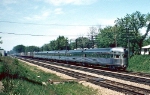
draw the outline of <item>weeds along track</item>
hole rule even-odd
[[[49,61],[45,61],[47,62],[45,63],[46,62],[42,63],[38,61],[26,59],[22,59],[20,60],[24,60],[37,65],[50,69],[57,72],[63,73],[70,76],[75,78],[80,79],[84,78],[85,79],[89,79],[85,81],[87,81],[100,86],[103,87],[113,90],[123,93],[128,94],[150,94],[150,90],[143,88],[137,87],[130,85],[129,85],[122,83],[106,79],[105,79],[98,77],[97,77],[90,75],[82,73],[81,73],[74,71],[62,68],[60,68],[56,66],[50,64],[51,63],[46,63]],[[82,68],[82,70],[92,72],[93,74],[93,71],[90,71],[94,69],[83,68],[85,69]],[[76,67],[76,69],[79,69],[77,70],[81,69],[80,67]],[[68,67],[74,68],[74,66],[70,66]],[[56,63],[54,64],[56,65]],[[67,66],[66,64],[65,66]]]

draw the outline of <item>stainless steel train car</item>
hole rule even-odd
[[[89,49],[72,50],[68,50],[52,51],[35,52],[34,51],[33,57],[38,58],[42,58],[52,60],[52,61],[65,62],[67,63],[72,62],[84,65],[102,66],[105,66],[110,68],[111,69],[121,69],[125,70],[126,69],[128,65],[128,61],[127,54],[128,53],[126,49],[121,47],[116,47],[114,48],[105,48]]]

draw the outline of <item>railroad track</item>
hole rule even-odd
[[[137,77],[137,73],[132,73],[131,74],[129,73],[120,72],[122,73],[115,72],[105,71],[106,70],[93,69],[85,67],[72,65],[59,63],[53,62],[42,60],[37,60],[36,58],[36,61],[48,62],[47,63],[60,66],[67,67],[78,70],[86,71],[87,72],[94,73],[100,75],[107,76],[123,80],[137,83],[148,85],[150,86],[150,78],[147,73],[146,75],[138,73],[138,75]],[[140,76],[141,75],[143,76]]]
[[[79,79],[83,78],[87,78],[88,79],[87,81],[100,86],[103,87],[113,90],[123,93],[128,94],[150,94],[150,90],[138,87],[132,86],[133,85],[129,85],[122,83],[113,81],[105,79],[102,79],[102,78],[89,75],[81,73],[66,69],[60,68],[54,66],[49,64],[48,62],[48,64],[44,63],[44,64],[40,62],[33,60],[25,60],[27,61],[34,64],[50,69],[55,71],[60,72],[73,77]],[[94,72],[92,71],[90,71],[90,72]],[[88,70],[89,71],[87,68],[86,70]]]

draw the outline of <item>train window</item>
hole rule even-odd
[[[86,55],[86,57],[97,57],[96,53],[88,52],[84,55]]]
[[[101,55],[103,56],[101,57],[106,58],[106,55],[104,54]]]
[[[68,52],[66,55],[67,56],[69,56]]]
[[[65,55],[68,56],[68,57],[73,55],[68,53]]]
[[[107,58],[112,58],[114,56],[111,54],[107,54]]]
[[[97,57],[101,57],[101,54],[97,53]]]
[[[110,55],[109,54],[105,54],[105,58],[110,58]]]
[[[110,58],[113,58],[113,54],[110,54]]]
[[[115,55],[114,58],[120,58],[120,55]]]
[[[65,56],[65,54],[64,53],[60,53],[60,56]]]
[[[86,52],[86,57],[95,57],[95,54],[92,52],[88,52],[87,54]]]
[[[84,53],[83,57],[87,57],[86,53],[85,55]]]
[[[80,53],[73,53],[73,56],[82,56],[82,53],[78,52]]]

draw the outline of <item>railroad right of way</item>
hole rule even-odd
[[[33,60],[27,60],[25,61],[30,61],[32,63],[46,68],[59,72],[63,73],[70,76],[74,77],[78,79],[84,78],[88,79],[87,81],[100,86],[113,90],[126,94],[150,94],[150,90],[148,89],[138,87],[122,83],[111,80],[100,78],[102,77],[97,77],[95,76],[82,73],[81,73],[74,71],[62,68],[58,68],[58,66],[54,66],[48,63],[44,63]]]

